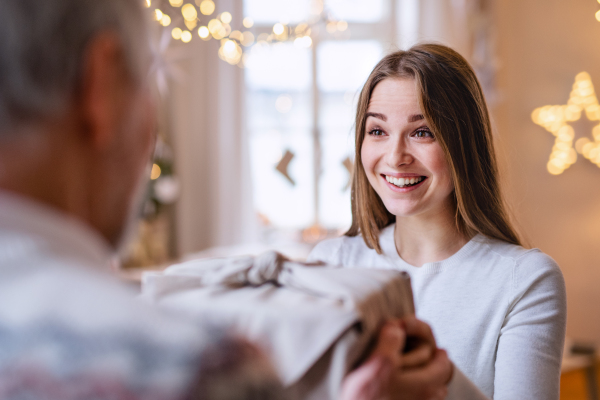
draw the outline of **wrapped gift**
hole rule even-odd
[[[275,252],[269,252],[257,257],[244,257],[220,259],[196,260],[173,266],[160,273],[145,273],[142,282],[143,297],[161,306],[185,312],[192,316],[215,321],[259,345],[271,359],[291,397],[310,399],[337,399],[343,377],[367,355],[381,326],[386,320],[414,314],[411,285],[408,274],[392,270],[346,268],[294,262]]]

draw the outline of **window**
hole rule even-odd
[[[354,114],[359,91],[374,66],[395,41],[395,18],[391,18],[392,3],[388,0],[330,0],[323,3],[307,0],[244,0],[244,14],[254,21],[253,31],[258,41],[247,55],[245,73],[245,112],[246,130],[249,137],[254,199],[255,206],[265,222],[275,228],[288,229],[303,229],[314,226],[331,230],[346,229],[351,222],[349,173],[354,151]],[[305,22],[311,30],[311,41],[294,41],[297,26]],[[273,28],[275,23],[283,23],[290,39],[283,41],[274,40]]]

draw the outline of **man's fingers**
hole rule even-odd
[[[421,368],[403,370],[400,376],[400,380],[406,382],[411,382],[417,386],[428,387],[436,390],[439,388],[445,387],[451,378],[453,369],[452,364],[448,358],[447,353],[443,350],[436,350],[433,359],[428,364]]]

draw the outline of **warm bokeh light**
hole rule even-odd
[[[275,35],[279,35],[283,34],[283,33],[285,29],[284,25],[280,23],[276,23],[273,27],[273,33],[277,34]]]
[[[224,23],[229,24],[232,20],[232,15],[228,12],[223,12],[220,16],[221,21]]]
[[[241,42],[243,38],[243,34],[240,31],[236,30],[234,32],[233,30],[229,36],[230,39],[234,39],[240,42]]]
[[[181,7],[182,3],[183,5],[183,0],[169,0],[169,3],[174,7]]]
[[[252,33],[252,32],[247,31],[242,34],[242,37],[240,41],[242,45],[246,47],[250,46],[254,43],[255,39],[253,34]]]
[[[293,103],[292,97],[290,95],[284,94],[277,97],[276,101],[275,106],[278,112],[283,113],[287,113],[291,110]]]
[[[251,17],[247,17],[243,19],[243,26],[246,28],[251,28],[254,24],[254,22]]]
[[[177,40],[181,39],[182,34],[182,30],[179,28],[177,27],[172,30],[172,37]]]
[[[192,39],[192,35],[190,31],[184,30],[181,34],[181,40],[185,43],[189,43]]]
[[[221,41],[221,46],[218,53],[220,58],[225,61],[232,65],[236,65],[241,61],[242,55],[242,50],[240,46],[233,40],[225,39]]]
[[[156,21],[161,21],[163,16],[163,12],[161,10],[157,9],[155,9],[154,13],[154,17]]]
[[[208,39],[210,35],[210,32],[206,26],[201,26],[198,30],[198,34],[200,38],[204,39]]]
[[[188,3],[183,6],[181,10],[183,16],[186,21],[194,21],[196,20],[198,15],[196,9],[193,5]]]
[[[600,10],[596,12],[595,16],[598,21],[600,21]]]
[[[594,137],[594,143],[586,138],[578,139],[573,149],[574,129],[567,123],[579,120],[583,111],[590,121],[600,121],[600,108],[590,76],[586,71],[577,74],[567,105],[546,106],[534,109],[531,120],[553,134],[556,138],[547,166],[548,171],[552,174],[556,175],[560,174],[577,160],[577,152],[600,167],[600,124],[594,127],[592,133]]]
[[[200,3],[200,12],[204,15],[211,15],[215,10],[215,3],[211,0],[205,0]]]
[[[302,48],[310,48],[312,44],[312,40],[310,36],[306,36],[302,37],[299,37],[294,40],[294,45],[295,45]]]
[[[222,23],[217,19],[211,19],[208,24],[207,27],[211,34],[214,34],[219,31],[222,27]]]
[[[151,179],[154,180],[155,180],[160,177],[161,173],[161,169],[157,164],[153,164],[151,171]]]
[[[145,6],[148,8],[151,7],[151,0],[146,0],[145,2]]]
[[[338,30],[343,32],[343,31],[347,30],[348,26],[348,23],[345,21],[339,21],[337,24],[337,28]]]
[[[162,25],[166,27],[170,25],[171,23],[171,19],[168,15],[164,14],[160,22],[161,24]]]
[[[332,33],[336,32],[337,28],[337,23],[335,22],[330,22],[326,24],[326,29],[328,33]]]

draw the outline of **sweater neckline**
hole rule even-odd
[[[395,222],[382,230],[380,236],[380,244],[382,248],[383,254],[390,262],[394,266],[410,272],[418,272],[428,274],[438,273],[445,269],[461,264],[464,260],[468,258],[478,245],[484,239],[484,235],[478,234],[473,237],[455,253],[449,257],[441,261],[426,263],[419,267],[410,264],[401,258],[395,246],[394,236]]]

